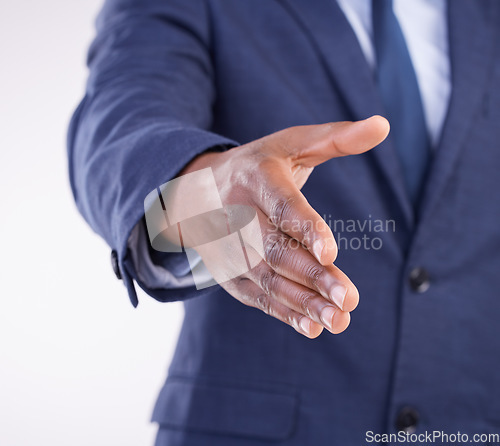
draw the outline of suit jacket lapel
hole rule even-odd
[[[335,0],[279,0],[309,36],[334,84],[338,86],[339,92],[352,115],[353,120],[363,119],[375,114],[384,114],[382,105],[373,75],[361,49],[356,36],[345,16]],[[406,221],[410,226],[413,219],[413,209],[406,192],[401,169],[395,149],[392,142],[388,140],[366,156],[373,157],[375,164],[389,184],[392,191],[403,212]]]
[[[452,173],[464,144],[467,133],[473,124],[474,117],[477,111],[485,97],[488,73],[491,68],[494,37],[494,30],[487,19],[494,2],[489,3],[488,0],[469,1],[465,0],[448,1],[449,42],[452,80],[452,90],[450,103],[441,138],[430,172],[420,211],[423,219],[430,215],[432,208],[438,203],[441,194]]]

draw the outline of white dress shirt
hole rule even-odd
[[[446,0],[394,0],[394,11],[403,32],[414,67],[421,95],[426,123],[432,146],[437,147],[448,106],[451,90],[451,80],[448,41],[447,35]],[[370,67],[375,70],[376,63],[373,41],[373,30],[371,18],[371,8],[372,0],[337,0],[356,35],[362,50]]]
[[[447,111],[451,90],[451,76],[447,33],[446,0],[394,0],[394,11],[402,29],[414,67],[421,95],[426,123],[432,146],[437,147]],[[150,288],[158,288],[175,289],[194,285],[194,281],[190,272],[185,253],[168,254],[167,259],[171,266],[160,266],[153,263],[148,252],[148,237],[142,224],[138,224],[132,231],[128,244],[139,279]],[[354,31],[369,66],[374,70],[376,66],[376,61],[373,40],[371,14],[371,0],[336,0]],[[207,270],[207,281],[211,278]]]

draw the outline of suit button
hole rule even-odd
[[[396,427],[398,431],[403,431],[409,433],[415,433],[417,425],[420,418],[418,412],[414,408],[410,407],[403,407],[398,414],[396,420]]]
[[[409,276],[409,282],[410,288],[414,291],[419,293],[423,293],[429,289],[430,285],[430,279],[429,274],[426,269],[421,267],[417,267],[412,269]]]
[[[118,260],[118,256],[116,250],[112,250],[111,253],[111,264],[114,272],[117,278],[117,279],[121,280],[122,278]]]

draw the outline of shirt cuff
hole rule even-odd
[[[198,284],[198,288],[203,288],[213,282],[212,276],[200,258],[197,254],[191,269],[185,252],[175,253],[167,253],[155,251],[150,246],[146,228],[143,221],[140,221],[133,229],[128,240],[128,247],[131,257],[138,279],[146,289],[178,289],[191,287],[195,286],[192,269],[195,269]]]

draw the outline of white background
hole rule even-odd
[[[130,304],[123,284],[115,278],[110,265],[110,250],[88,227],[77,212],[71,196],[67,175],[65,144],[66,129],[71,114],[82,95],[86,76],[85,53],[94,33],[93,22],[101,4],[101,0],[0,0],[0,287],[0,446],[153,445],[156,427],[148,422],[155,399],[163,382],[182,319],[182,306],[178,304],[160,304],[143,294],[139,295],[140,305],[135,311]]]

